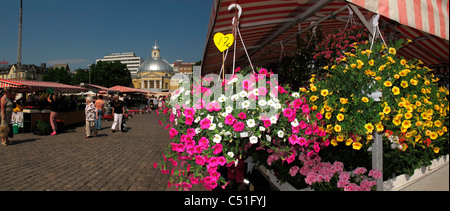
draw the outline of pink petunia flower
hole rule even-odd
[[[211,125],[211,121],[207,118],[204,118],[204,119],[200,121],[201,129],[209,129],[210,125]]]
[[[233,124],[234,131],[237,132],[243,131],[244,127],[245,129],[245,124],[242,122],[237,122]]]
[[[225,119],[224,123],[228,125],[233,125],[236,120],[233,116],[234,115],[228,114],[225,118]]]

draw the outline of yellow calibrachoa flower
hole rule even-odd
[[[377,123],[376,126],[377,132],[382,132],[384,129],[384,127],[381,122]]]
[[[383,71],[386,67],[386,65],[381,65],[378,70],[381,71]]]
[[[413,113],[408,113],[410,112],[407,113],[403,116],[407,119],[411,119],[413,115],[411,114]]]
[[[442,124],[440,120],[436,120],[434,123],[435,126],[439,128],[443,125]]]
[[[440,149],[439,147],[435,147],[433,151],[437,154],[439,153]]]
[[[358,65],[354,64],[351,64],[350,67],[352,68],[354,68]]]
[[[406,81],[401,81],[401,85],[403,88],[407,88],[408,86],[408,82]]]
[[[394,123],[394,125],[398,126],[402,123],[401,120],[402,119],[398,119],[394,118],[392,122]]]
[[[358,142],[354,142],[353,145],[352,143],[353,149],[358,150],[360,150],[362,146],[362,144]]]
[[[368,123],[364,126],[367,131],[367,133],[372,133],[374,129],[374,126],[370,123]]]
[[[385,87],[391,87],[392,86],[392,82],[388,81],[385,81],[384,84]]]
[[[436,140],[438,136],[439,135],[435,132],[433,132],[430,134],[430,138],[433,140]]]
[[[400,76],[404,77],[409,73],[412,71],[408,69],[403,69],[405,70],[402,70],[399,72]]]
[[[400,88],[396,86],[395,85],[392,89],[392,91],[394,94],[395,95],[399,95],[400,93]]]
[[[327,119],[330,119],[332,116],[333,115],[329,112],[328,111],[325,115],[326,120]]]
[[[414,79],[412,79],[411,78],[410,83],[415,86],[418,84],[418,81]]]
[[[388,106],[386,106],[383,110],[383,111],[385,114],[389,114],[391,112],[391,108]]]
[[[344,141],[344,137],[342,135],[338,135],[336,139],[337,139],[338,142],[343,142]]]
[[[401,65],[404,65],[408,62],[404,59],[403,59],[400,61]]]
[[[343,121],[345,117],[342,113],[339,113],[336,118],[339,120],[337,121]]]
[[[310,100],[313,102],[317,100],[318,98],[318,97],[314,95],[310,97]]]
[[[326,97],[329,93],[328,89],[325,89],[321,90],[321,95],[325,97],[325,95]]]
[[[334,146],[337,146],[338,144],[336,140],[334,139],[332,139],[330,143]]]
[[[407,129],[411,127],[411,121],[409,120],[404,120],[402,123],[402,127]]]
[[[373,66],[374,64],[374,60],[373,59],[368,62],[370,66]]]
[[[358,65],[359,66],[363,66],[364,65],[364,61],[363,63],[362,61],[358,59],[357,61]]]
[[[349,138],[349,140],[348,138],[345,144],[348,146],[349,146],[353,143],[353,139]]]
[[[370,101],[369,100],[367,97],[363,97],[362,100],[365,104],[366,103]]]
[[[391,47],[389,49],[389,53],[395,55],[396,53],[396,49]]]
[[[345,105],[346,104],[348,103],[348,98],[340,98],[340,103]]]
[[[421,121],[417,121],[415,124],[416,127],[419,127],[423,125],[423,122]]]
[[[337,132],[341,132],[342,129],[340,125],[336,124],[334,128],[335,131]]]

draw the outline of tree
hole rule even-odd
[[[71,82],[71,78],[70,73],[66,70],[62,68],[57,68],[53,69],[50,69],[47,74],[44,75],[43,80],[44,81],[54,82],[66,84],[70,84]]]
[[[130,71],[127,69],[126,65],[118,61],[110,62],[106,62],[100,61],[96,63],[98,64],[93,64],[90,66],[90,70],[77,69],[75,74],[73,77],[72,84],[89,83],[89,76],[90,78],[90,83],[93,84],[106,87],[112,87],[118,85],[125,86],[129,86],[132,84],[131,75]]]
[[[127,69],[126,65],[118,61],[110,62],[106,62],[100,61],[96,64],[92,64],[90,68],[91,73],[91,83],[94,84],[106,87],[110,87],[118,85],[125,86],[129,86],[132,84],[131,75],[130,71]]]
[[[75,70],[75,74],[73,76],[71,81],[72,85],[79,85],[81,83],[88,83],[89,81],[89,72],[88,70],[79,68],[80,69]]]

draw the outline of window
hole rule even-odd
[[[160,89],[160,81],[158,80],[156,80],[156,88],[159,89]]]
[[[165,83],[165,89],[168,89],[168,83]]]
[[[156,88],[154,86],[154,81],[152,80],[150,80],[150,89]]]

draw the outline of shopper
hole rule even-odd
[[[57,117],[59,104],[59,100],[55,93],[51,93],[47,99],[49,103],[50,101],[51,106],[50,119],[50,125],[51,125],[53,132],[49,135],[57,135],[57,123],[56,119]]]
[[[121,131],[122,119],[123,119],[124,111],[124,102],[120,100],[118,96],[115,96],[113,101],[112,102],[112,112],[114,116],[114,121],[111,128],[112,132],[114,132],[116,131],[116,127],[118,124],[119,129],[117,130]]]
[[[90,138],[93,135],[95,138],[97,135],[97,128],[95,125],[95,120],[97,119],[98,115],[98,111],[92,101],[93,101],[92,97],[88,96],[87,98],[86,96],[86,105],[85,109],[86,123],[86,138]]]
[[[101,130],[101,123],[102,117],[105,113],[105,102],[102,95],[99,95],[97,100],[95,102],[95,106],[97,110],[98,113],[97,117],[95,121],[96,128],[97,130]]]
[[[13,103],[11,99],[12,99],[14,95],[11,91],[9,87],[7,87],[3,89],[3,96],[2,94],[0,105],[1,103],[1,126],[7,126],[8,128],[4,127],[7,129],[9,128],[9,133],[13,132],[10,123],[13,110]],[[3,138],[1,144],[6,146],[10,144],[8,138],[8,136],[7,136]]]

